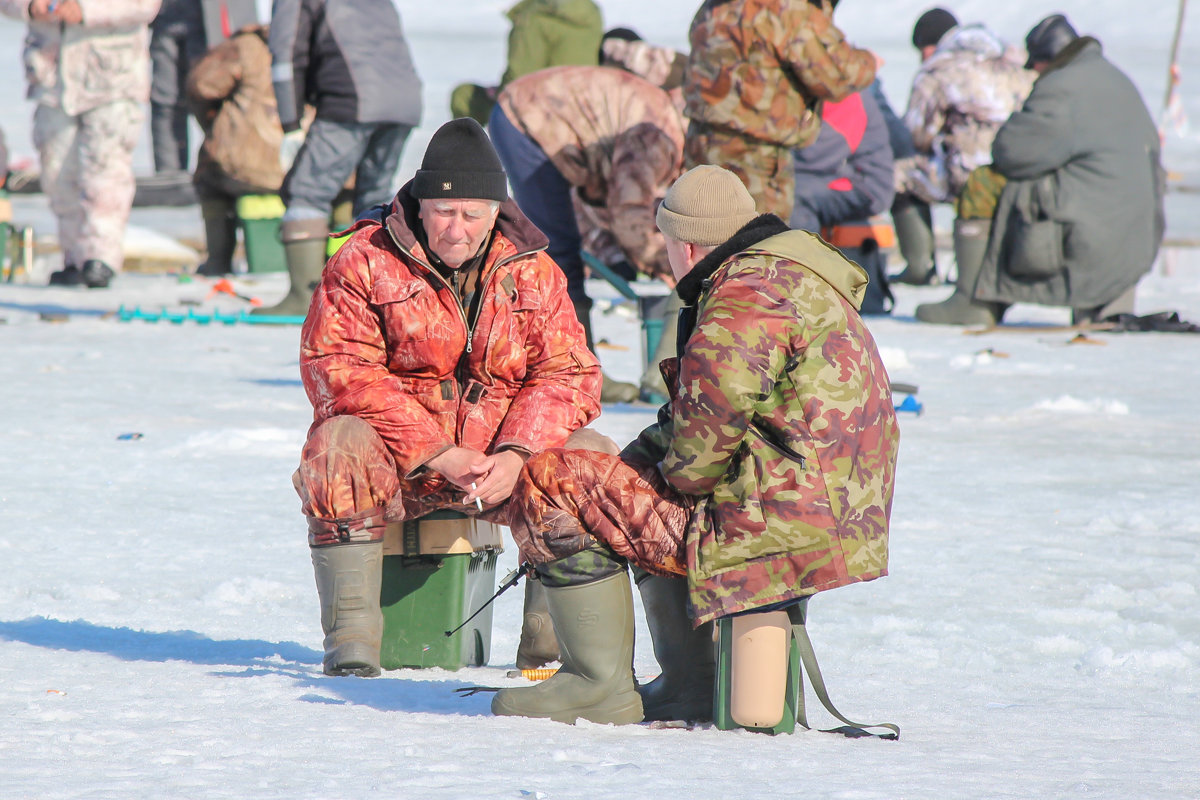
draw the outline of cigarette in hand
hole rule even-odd
[[[477,508],[482,513],[484,509],[480,498],[476,496],[475,501]],[[476,482],[472,482],[471,485],[472,490],[476,490],[477,488]]]

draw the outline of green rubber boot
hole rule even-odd
[[[695,629],[687,610],[687,580],[642,573],[637,576],[637,582],[651,635],[654,653],[662,671],[656,679],[637,688],[642,698],[645,720],[682,720],[705,722],[713,719],[715,662],[714,624],[710,622]]]
[[[381,673],[380,660],[383,626],[380,598],[382,578],[383,542],[376,542],[310,547],[321,609],[322,628],[325,634],[323,668],[325,674],[335,676],[354,675],[373,678]]]
[[[998,323],[1007,307],[1002,304],[976,300],[972,297],[987,249],[990,230],[990,220],[956,220],[954,228],[954,245],[958,274],[954,291],[950,297],[939,303],[917,305],[914,314],[918,321],[934,324],[991,326]]]
[[[891,212],[899,251],[906,264],[905,269],[890,280],[894,282],[917,286],[938,285],[941,281],[936,269],[935,254],[935,239],[932,224],[932,213],[929,205],[908,195],[897,196]]]
[[[276,316],[296,316],[303,317],[307,315],[313,292],[319,282],[325,265],[328,234],[328,223],[326,219],[302,219],[283,222],[280,227],[280,234],[284,247],[290,280],[289,292],[279,303],[272,307],[255,309],[250,312],[255,315]]]
[[[527,578],[525,584],[523,623],[515,663],[518,669],[531,669],[541,667],[548,663],[559,659],[560,653],[558,642],[549,610],[544,587],[540,581],[533,578]]]
[[[532,687],[501,689],[492,700],[491,709],[495,715],[541,718],[572,724],[579,718],[602,724],[632,724],[643,720],[642,701],[635,687],[632,671],[634,628],[631,588],[627,571],[623,570],[589,583],[565,587],[545,586],[547,602],[560,645],[562,666],[552,677]]]

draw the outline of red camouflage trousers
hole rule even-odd
[[[545,450],[529,458],[510,499],[512,514],[511,531],[523,558],[536,566],[577,554],[599,540],[617,554],[649,572],[661,575],[686,575],[685,537],[695,500],[672,489],[655,465],[630,464],[609,453],[565,449]]]
[[[502,525],[508,525],[511,500],[479,513],[473,504],[463,504],[465,493],[432,471],[414,480],[403,479],[392,456],[372,426],[366,421],[354,416],[338,416],[327,419],[311,431],[302,453],[300,466],[293,475],[293,483],[302,501],[302,510],[308,519],[309,544],[313,546],[383,540],[385,523],[420,517],[436,510],[449,508]]]
[[[512,499],[479,512],[474,504],[463,504],[465,493],[431,470],[414,480],[403,479],[392,456],[372,426],[360,418],[346,415],[329,418],[311,430],[303,451],[300,465],[293,475],[293,484],[302,502],[302,510],[308,519],[309,545],[314,546],[382,540],[386,523],[422,517],[434,511],[447,508],[505,526],[510,525]],[[566,445],[611,453],[618,452],[615,443],[589,428],[581,428],[570,435]]]

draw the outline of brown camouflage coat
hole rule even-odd
[[[828,0],[816,4],[805,0],[706,0],[693,19],[689,36],[691,48],[684,79],[684,94],[688,119],[790,148],[808,146],[816,137],[820,128],[819,100],[839,100],[873,83],[876,65],[873,53],[851,46],[832,20],[832,8]]]
[[[74,116],[111,102],[125,100],[143,103],[149,100],[150,77],[149,60],[149,24],[158,12],[162,0],[79,0],[84,23],[73,25],[29,20],[27,0],[0,0],[0,13],[30,21],[25,44],[24,59],[29,88],[28,97],[38,103],[62,109],[67,115]]]
[[[314,410],[314,429],[331,416],[352,415],[368,421],[381,438],[402,477],[428,476],[424,463],[455,445],[490,453],[507,446],[533,452],[564,444],[569,434],[598,416],[601,374],[567,294],[564,274],[544,252],[547,241],[510,200],[504,203],[480,274],[478,313],[471,323],[447,281],[431,267],[415,233],[417,201],[402,187],[383,223],[362,220],[323,271],[301,334],[300,374]]]
[[[630,463],[656,463],[673,489],[697,497],[686,538],[686,560],[695,623],[887,575],[888,533],[899,433],[887,375],[872,337],[858,312],[867,282],[866,273],[810,232],[788,231],[764,239],[714,264],[702,261],[679,286],[681,297],[698,290],[695,325],[678,362],[677,392],[665,414],[622,454]]]
[[[919,162],[908,170],[912,173],[908,180],[931,185],[927,191],[898,182],[899,191],[913,191],[927,201],[944,202],[958,195],[972,170],[991,162],[991,149],[996,133],[1012,113],[1020,109],[1032,86],[1037,73],[1023,68],[1023,60],[1014,48],[1009,48],[981,24],[954,28],[943,37],[933,55],[922,64],[914,80],[904,120],[912,135]]]
[[[249,26],[210,50],[190,70],[187,83],[189,105],[205,133],[196,168],[196,182],[241,185],[248,191],[267,193],[278,191],[283,179],[278,154],[283,134],[271,79],[271,54],[266,42],[267,26]]]
[[[636,75],[620,69],[604,67],[562,66],[541,70],[513,81],[502,90],[498,102],[508,118],[538,144],[573,188],[582,235],[590,241],[593,230],[612,234],[625,257],[638,269],[650,275],[670,275],[664,241],[654,222],[656,204],[681,172],[684,133],[682,117],[666,92]],[[594,245],[587,248],[606,261]]]

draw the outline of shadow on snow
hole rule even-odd
[[[453,695],[453,689],[472,685],[463,681],[409,680],[410,672],[388,673],[398,677],[374,679],[326,676],[320,672],[322,653],[294,642],[274,642],[252,639],[216,640],[190,630],[158,632],[101,626],[83,620],[63,621],[38,616],[19,620],[0,620],[0,639],[56,650],[99,653],[128,661],[168,662],[182,661],[200,665],[221,665],[245,668],[210,673],[218,678],[251,678],[272,675],[286,675],[311,692],[299,698],[308,703],[362,705],[383,711],[464,715],[487,715],[490,692],[463,698]]]

